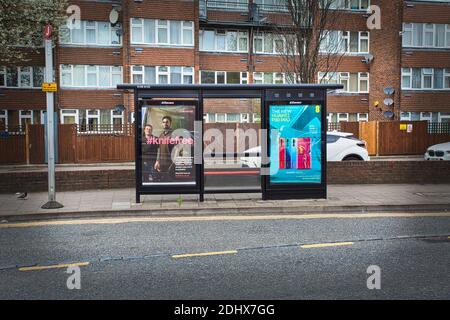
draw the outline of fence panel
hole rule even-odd
[[[43,164],[45,161],[45,150],[44,125],[38,124],[31,124],[27,126],[28,132],[27,131],[28,136],[29,150],[29,158],[30,164]]]
[[[355,136],[353,137],[359,138],[359,122],[341,122],[340,125],[340,131],[342,132],[351,133]]]
[[[58,127],[58,153],[59,151],[58,157],[59,163],[76,163],[76,143],[77,145],[76,136],[77,135],[76,130],[77,130],[76,125],[68,124],[60,124]]]
[[[359,123],[359,138],[365,141],[366,141],[367,147],[367,148],[369,155],[376,155],[377,153],[377,124],[376,120],[371,122],[363,122]]]
[[[135,152],[134,145],[134,135],[133,124],[121,126],[111,125],[89,126],[88,131],[86,132],[77,132],[75,142],[76,148],[75,152],[76,158],[76,162],[85,163],[112,162],[127,162],[134,161]],[[81,128],[79,129],[83,130],[86,128]]]
[[[379,155],[407,155],[420,154],[424,153],[429,142],[428,125],[426,121],[388,121],[384,122],[379,122]],[[412,126],[411,130],[407,130],[407,126]]]
[[[0,164],[26,164],[26,137],[25,132],[20,132],[18,127],[16,128],[9,126],[7,132],[6,129],[0,130]]]

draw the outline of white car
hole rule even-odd
[[[425,160],[450,160],[450,142],[446,142],[448,143],[437,144],[429,147],[426,152],[424,156]]]
[[[354,138],[352,133],[334,132],[327,132],[327,161],[349,161],[353,160],[366,161],[370,160],[366,147],[366,143],[364,141]],[[258,168],[261,166],[261,158],[257,155],[261,155],[261,145],[244,151],[248,155],[240,158],[243,167]]]

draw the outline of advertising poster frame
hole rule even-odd
[[[157,100],[149,99],[139,99],[137,102],[137,107],[135,111],[135,118],[136,126],[135,137],[136,175],[136,202],[139,203],[141,194],[202,194],[202,180],[203,170],[202,165],[194,162],[195,155],[191,153],[192,161],[192,169],[194,173],[193,179],[189,183],[167,182],[149,183],[144,181],[143,176],[143,169],[144,165],[143,156],[143,144],[144,126],[142,112],[144,108],[154,108],[159,109],[168,108],[186,108],[193,107],[194,115],[191,120],[190,129],[195,129],[194,122],[202,120],[200,107],[198,99],[187,100],[187,99],[182,100],[166,99]],[[192,139],[198,138],[196,133],[193,132]],[[192,149],[195,149],[195,141]]]
[[[287,93],[282,95],[281,100],[279,93],[271,93],[270,91],[266,94],[265,105],[263,115],[264,126],[268,131],[266,142],[266,148],[263,148],[263,155],[267,155],[265,168],[269,174],[262,177],[263,183],[263,200],[303,199],[325,199],[327,196],[327,172],[326,160],[327,156],[326,143],[327,126],[326,91],[321,90],[316,91]],[[270,118],[270,107],[280,106],[296,108],[303,106],[315,107],[320,105],[320,183],[314,183],[301,182],[295,183],[291,182],[287,183],[272,183],[271,160],[271,140],[272,136]],[[292,97],[290,100],[285,97]]]

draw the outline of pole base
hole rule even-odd
[[[40,207],[43,209],[56,209],[63,208],[64,206],[58,202],[56,201],[49,201],[42,206]]]

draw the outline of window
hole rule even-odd
[[[359,73],[359,90],[357,91],[364,93],[368,93],[369,91],[369,74],[367,73]]]
[[[411,88],[411,68],[402,68],[402,78],[401,83],[402,89],[407,89]]]
[[[159,66],[132,66],[131,69],[132,79],[132,83],[137,84],[193,84],[193,67]]]
[[[450,89],[450,69],[432,68],[402,68],[402,89],[411,90],[409,89],[428,90],[446,90]]]
[[[438,119],[439,123],[440,122],[450,123],[450,113],[439,112]]]
[[[450,25],[446,24],[418,23],[403,23],[403,39],[402,41],[403,47],[414,47],[437,48],[450,48]]]
[[[369,32],[365,31],[358,32],[356,31],[343,31],[329,30],[324,32],[323,39],[320,48],[321,52],[334,53],[343,53],[341,52],[358,54],[363,53],[369,53]]]
[[[26,124],[33,124],[34,122],[33,114],[33,110],[19,110],[19,121],[20,131],[21,131],[25,130],[26,126]]]
[[[69,29],[66,25],[60,26],[60,44],[65,45],[73,45],[96,46],[122,46],[121,35],[122,26],[119,24],[113,27],[109,22],[97,21],[80,21],[80,28],[75,28]]]
[[[400,121],[411,121],[411,113],[409,112],[401,112],[400,117]]]
[[[284,84],[285,82],[285,75],[284,73],[266,72],[265,73],[261,72],[255,72],[253,75],[253,82],[256,84]]]
[[[78,110],[72,109],[62,109],[60,112],[61,120],[61,124],[78,124],[79,122]]]
[[[421,112],[420,115],[420,120],[425,121],[431,121],[432,119],[432,113],[430,112]]]
[[[260,54],[281,54],[286,52],[286,38],[281,35],[277,35],[270,33],[256,33],[253,40],[255,53]]]
[[[200,30],[199,35],[199,43],[200,51],[227,52],[248,52],[248,32],[242,32],[227,30]]]
[[[413,25],[410,23],[405,23],[403,24],[403,28],[402,41],[403,47],[411,46],[412,44]]]
[[[368,0],[334,0],[334,1],[330,3],[330,9],[345,10],[366,10],[368,9],[370,5],[370,1]]]
[[[259,9],[264,11],[275,12],[286,12],[288,9],[284,0],[255,0],[254,2],[257,4]]]
[[[115,88],[117,84],[123,83],[123,75],[121,66],[107,66],[65,65],[61,65],[60,73],[61,75],[61,87],[100,88]]]
[[[93,110],[91,109],[86,111],[87,117],[86,115],[87,123],[87,131],[97,131],[100,123],[100,110]]]
[[[337,72],[327,72],[329,73],[320,72],[318,78],[320,83],[342,84],[345,87],[339,92],[354,93],[369,93],[369,73],[359,73]]]
[[[43,82],[44,74],[44,67],[32,67],[28,66],[20,67],[8,67],[0,66],[0,87],[17,88],[40,88]]]
[[[203,84],[248,84],[248,77],[247,72],[236,72],[214,71],[200,71],[200,82]]]
[[[339,113],[338,112],[337,117],[338,122],[348,122],[349,120],[349,114],[347,113]]]
[[[360,122],[360,121],[363,122],[367,122],[368,120],[368,113],[358,113],[357,116],[357,121]]]
[[[194,46],[194,25],[192,21],[163,20],[155,19],[149,19],[131,18],[131,44],[133,45],[137,44],[152,45],[179,46]]]
[[[111,110],[111,122],[113,129],[114,132],[121,132],[123,131],[124,117],[124,112],[122,111]]]
[[[236,11],[247,11],[248,9],[248,0],[223,0],[219,1],[208,1],[207,4],[208,8],[227,9],[225,10]]]

